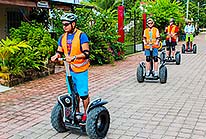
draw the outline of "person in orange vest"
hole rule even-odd
[[[175,21],[172,17],[170,20],[170,25],[168,27],[167,26],[165,31],[167,35],[166,38],[166,42],[167,50],[166,54],[168,59],[169,55],[169,51],[172,47],[171,57],[174,58],[175,52],[175,47],[177,44],[177,37],[179,30],[179,29],[175,24],[174,25]]]
[[[61,18],[62,23],[65,33],[61,35],[58,41],[58,48],[56,54],[50,58],[53,61],[57,60],[56,59],[61,57],[61,55],[65,55],[66,61],[71,64],[70,73],[71,73],[75,88],[78,93],[79,98],[78,99],[78,107],[79,105],[80,98],[83,100],[84,114],[82,118],[82,123],[85,124],[86,120],[86,112],[88,105],[90,101],[88,90],[88,69],[90,64],[89,61],[89,40],[86,34],[81,31],[78,29],[76,27],[77,16],[75,14],[71,13],[65,13]],[[68,87],[68,92],[70,93],[71,91]],[[68,83],[68,79],[66,78],[67,83]],[[79,107],[77,111],[78,113],[79,111]]]
[[[147,27],[144,31],[143,38],[145,53],[146,59],[146,76],[148,77],[150,74],[150,61],[151,55],[150,50],[152,50],[152,56],[154,60],[154,76],[157,77],[158,77],[158,55],[159,41],[160,37],[159,30],[155,27],[154,26],[154,22],[152,18],[148,18],[150,19],[147,19],[147,21],[148,29]]]

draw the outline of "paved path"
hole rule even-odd
[[[106,139],[171,139],[187,139],[206,139],[206,133],[206,60],[206,48],[204,45],[205,41],[203,35],[199,35],[195,40],[198,46],[198,54],[186,54],[182,55],[182,61],[181,65],[167,65],[168,69],[168,80],[166,84],[160,84],[159,81],[155,82],[151,82],[138,83],[136,80],[136,67],[139,62],[145,58],[142,54],[136,54],[127,58],[126,60],[117,62],[113,65],[107,65],[103,66],[91,67],[89,77],[89,86],[92,99],[98,96],[109,101],[106,106],[109,110],[111,118],[110,128]],[[50,112],[56,101],[56,97],[66,91],[64,80],[64,73],[62,72],[50,76],[33,81],[14,87],[10,90],[0,94],[0,139],[50,139],[87,139],[87,136],[69,132],[63,133],[58,133],[50,126]]]

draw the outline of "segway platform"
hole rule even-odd
[[[157,76],[149,75],[151,76],[145,76],[145,79],[148,80],[158,80],[160,78]]]

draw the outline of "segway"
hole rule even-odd
[[[75,91],[74,87],[74,83],[73,83],[69,68],[70,68],[70,64],[67,64],[69,63],[65,61],[65,58],[59,58],[58,61],[63,61],[66,69],[66,77],[68,80],[67,87],[70,87],[71,93],[71,94],[67,93],[59,96],[56,104],[53,108],[51,114],[51,123],[53,128],[58,132],[65,132],[72,129],[81,131],[79,132],[81,133],[85,133],[92,139],[101,139],[105,137],[108,131],[110,123],[110,118],[109,111],[103,105],[107,104],[108,102],[103,100],[100,98],[93,100],[89,105],[87,109],[87,116],[86,123],[82,125],[82,119],[83,113],[79,112],[76,111],[78,107],[78,103],[77,94]]]
[[[169,46],[169,55],[167,58],[166,55],[165,49],[161,51],[163,52],[160,54],[160,58],[162,62],[163,61],[167,63],[168,62],[176,62],[176,65],[180,65],[181,61],[181,56],[180,51],[176,51],[174,59],[171,55],[172,49],[171,51],[172,47],[173,46]],[[171,45],[171,40],[169,41],[170,43]]]
[[[138,66],[137,67],[137,72],[136,77],[137,75],[137,80],[139,83],[144,82],[144,78],[146,80],[157,80],[159,79],[161,84],[166,83],[167,79],[167,69],[165,65],[165,63],[166,62],[162,61],[161,60],[163,60],[159,57],[158,57],[160,60],[161,61],[160,64],[159,69],[159,76],[155,77],[157,76],[154,76],[153,63],[152,48],[153,44],[150,44],[150,71],[149,76],[146,76],[146,66],[144,61],[140,62]]]
[[[191,44],[190,39],[190,35],[193,35],[188,33],[187,32],[188,36],[188,42],[186,42],[188,47],[187,50],[185,44],[182,44],[182,53],[191,52],[195,54],[197,53],[197,45],[195,44],[194,43],[191,49],[190,46],[190,42]]]

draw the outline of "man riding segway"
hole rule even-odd
[[[164,63],[161,63],[160,67],[158,67],[158,61],[159,57],[158,57],[159,39],[160,39],[159,30],[155,27],[154,26],[154,22],[152,18],[148,18],[147,21],[148,28],[147,28],[144,30],[143,39],[144,46],[146,59],[146,62],[142,62],[138,65],[137,70],[137,78],[138,82],[142,82],[145,80],[143,79],[150,80],[156,80],[160,79],[161,84],[162,83],[166,83],[167,77],[167,68],[166,68]],[[159,72],[158,70],[159,68]]]
[[[89,41],[87,35],[81,31],[76,28],[77,15],[71,13],[65,13],[61,18],[62,23],[65,33],[59,38],[58,45],[57,53],[53,56],[51,58],[52,61],[58,60],[63,61],[65,66],[66,72],[66,86],[68,90],[68,93],[58,96],[58,101],[52,110],[51,115],[51,122],[54,129],[59,132],[64,132],[73,129],[77,129],[83,132],[86,132],[89,138],[95,139],[104,138],[106,135],[109,128],[110,121],[110,117],[109,112],[103,105],[107,104],[107,101],[103,101],[101,98],[97,99],[90,102],[88,90],[88,79],[89,57]],[[83,102],[84,112],[80,112],[79,103],[81,98]],[[65,58],[61,58],[64,54]]]
[[[178,27],[173,23],[175,22],[174,18],[171,18],[170,20],[170,24],[166,29],[166,31],[165,31],[167,35],[166,38],[166,47],[167,45],[166,52],[166,59],[169,59],[171,56],[171,59],[174,59],[175,55],[175,47],[177,44],[177,35],[179,31]]]
[[[188,19],[187,24],[184,29],[184,31],[186,35],[186,41],[185,39],[186,43],[186,48],[184,44],[183,43],[182,49],[182,53],[185,53],[185,51],[187,52],[191,52],[196,53],[196,44],[193,44],[194,38],[195,27],[192,25],[192,21],[190,19],[189,21]]]

